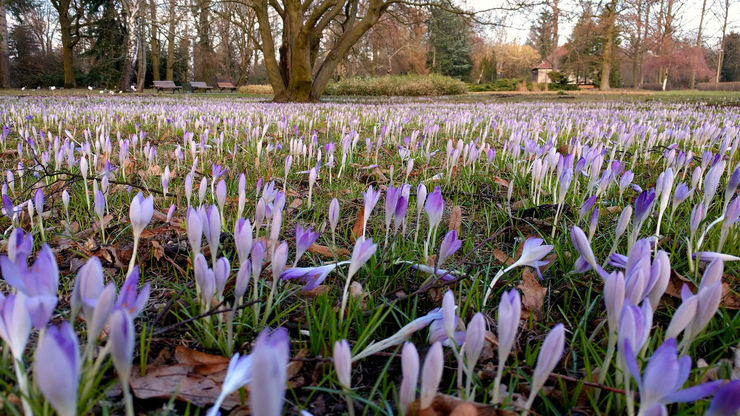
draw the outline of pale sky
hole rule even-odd
[[[497,12],[505,17],[506,37],[508,41],[525,42],[532,22],[541,8],[529,13],[517,12]],[[702,0],[687,0],[683,2],[679,0],[675,2],[680,5],[677,26],[679,36],[688,35],[692,38],[695,38],[699,23]],[[724,0],[707,0],[707,10],[705,17],[703,35],[704,43],[709,46],[714,46],[719,44],[722,23],[720,14],[722,13],[720,3],[724,3]],[[561,0],[562,9],[569,12],[570,16],[564,16],[560,23],[559,45],[565,43],[576,21],[581,9],[580,2],[569,0]],[[730,9],[727,32],[740,30],[740,3],[736,0],[731,0],[733,4]],[[475,10],[481,10],[504,4],[504,0],[463,0]],[[598,0],[593,3],[598,5]]]

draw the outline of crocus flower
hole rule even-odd
[[[8,239],[7,246],[8,258],[17,265],[26,265],[28,256],[30,255],[33,248],[33,237],[31,233],[25,234],[21,228],[14,228]]]
[[[337,198],[333,198],[331,202],[329,207],[328,218],[331,230],[333,235],[334,235],[338,223],[340,208]],[[334,236],[333,239],[334,241]]]
[[[740,408],[740,400],[737,399],[740,397],[740,380],[731,380],[723,385],[715,394],[705,415],[706,416],[716,416],[735,415]]]
[[[654,190],[650,189],[651,190],[644,191],[639,195],[635,201],[634,206],[634,220],[635,224],[637,224],[635,228],[639,229],[642,224],[649,214],[650,214],[653,203],[656,196]]]
[[[580,227],[576,226],[572,226],[570,235],[571,240],[576,250],[580,255],[575,264],[575,269],[576,273],[584,273],[592,269],[598,272],[599,275],[603,277],[606,273],[598,264],[587,237]]]
[[[294,266],[297,264],[299,260],[308,248],[318,239],[319,235],[318,233],[313,231],[310,227],[304,227],[299,224],[296,224],[296,255],[295,259]]]
[[[340,317],[343,317],[346,306],[349,287],[353,276],[373,255],[377,249],[377,244],[373,244],[372,238],[366,240],[364,236],[360,236],[356,241],[353,249],[344,289],[343,294],[340,312]]]
[[[120,289],[119,295],[114,306],[126,309],[128,313],[130,313],[133,318],[137,317],[145,307],[149,297],[150,291],[150,284],[148,283],[144,285],[140,291],[138,291],[139,268],[135,266],[132,272],[129,273]]]
[[[513,347],[519,325],[521,313],[521,301],[519,293],[515,288],[507,292],[504,292],[498,307],[497,327],[498,345],[498,364],[496,377],[493,390],[493,402],[498,404],[499,388],[505,363]]]
[[[541,347],[538,355],[537,362],[532,379],[532,383],[529,397],[524,407],[529,410],[536,396],[561,358],[563,353],[565,340],[565,330],[563,324],[557,324],[547,335]]]
[[[444,209],[444,200],[442,196],[440,187],[437,186],[432,193],[427,196],[426,201],[424,207],[429,219],[430,228],[434,228],[438,226],[441,221]]]
[[[171,223],[171,221],[176,210],[176,206],[175,204],[171,204],[166,215],[166,221],[167,223]]]
[[[250,383],[252,375],[252,369],[253,359],[252,355],[245,355],[241,356],[237,353],[232,356],[228,366],[226,375],[222,384],[221,391],[216,401],[207,414],[207,416],[216,416],[221,405],[227,396]]]
[[[187,211],[187,235],[190,249],[193,254],[194,258],[201,252],[202,239],[203,233],[203,224],[201,214],[195,209],[191,207]]]
[[[248,260],[244,261],[246,262],[240,263],[240,267],[236,279],[234,291],[235,299],[239,302],[246,292],[248,283],[250,279],[251,273],[251,262]]]
[[[38,345],[34,360],[34,372],[36,383],[44,396],[60,416],[75,416],[77,412],[77,399],[81,365],[79,355],[79,345],[77,337],[69,323],[64,322],[59,326],[50,326],[43,332]]]
[[[220,242],[221,220],[220,214],[218,208],[214,204],[205,209],[204,215],[201,219],[203,227],[203,231],[211,253],[212,263],[215,263]]]
[[[337,263],[314,267],[295,267],[284,270],[279,277],[284,280],[297,280],[304,283],[303,291],[308,292],[318,287],[333,270],[337,268]]]
[[[131,273],[134,267],[140,236],[146,226],[148,225],[152,218],[153,214],[153,199],[151,195],[145,198],[142,193],[138,193],[131,202],[129,209],[129,216],[131,223],[134,239],[134,246],[131,259],[129,265],[128,272]]]
[[[219,301],[222,299],[223,293],[226,283],[231,271],[230,261],[226,257],[222,257],[218,259],[213,268],[214,275],[215,279],[216,291],[216,297]]]
[[[702,262],[711,262],[717,259],[721,260],[725,262],[730,261],[736,261],[740,260],[740,257],[734,256],[729,254],[713,252],[709,251],[705,251],[701,252],[696,252],[692,254],[692,259],[697,259]]]
[[[5,256],[0,257],[0,265],[3,277],[9,284],[27,296],[25,303],[35,328],[39,330],[46,326],[57,304],[57,290],[59,282],[59,273],[56,260],[48,245],[44,244],[39,252],[33,264],[30,269],[24,264],[17,265]]]
[[[186,199],[189,207],[191,206],[191,202],[193,189],[193,179],[192,174],[188,173],[185,177],[184,182]]]
[[[22,291],[15,294],[10,294],[6,297],[0,293],[0,336],[8,345],[14,360],[22,360],[24,351],[31,331],[31,317],[26,306],[27,297]]]
[[[246,263],[252,248],[253,240],[252,228],[249,220],[247,219],[239,218],[236,222],[234,230],[234,236],[237,253],[240,264]]]
[[[445,236],[441,242],[437,260],[437,267],[440,268],[446,260],[454,254],[462,245],[462,241],[457,238],[457,232],[454,230],[450,230]]]
[[[438,341],[432,345],[424,361],[421,376],[420,409],[426,409],[431,405],[437,393],[442,376],[444,363],[442,346]]]
[[[252,355],[252,376],[249,386],[250,392],[249,399],[252,414],[263,416],[278,416],[282,414],[287,378],[286,372],[289,359],[289,341],[287,331],[281,327],[270,333],[266,330],[258,337]]]
[[[133,319],[126,309],[118,308],[113,311],[110,321],[109,343],[111,347],[111,355],[113,363],[122,385],[125,391],[129,389],[128,382],[132,366],[135,336],[135,331],[133,323]],[[130,396],[126,391],[123,395]],[[127,400],[131,400],[127,397]]]
[[[346,339],[340,341],[336,341],[334,345],[333,356],[333,361],[335,369],[336,370],[339,382],[344,388],[351,389],[351,350]]]
[[[399,408],[403,416],[408,412],[410,404],[415,401],[419,370],[419,358],[418,353],[414,345],[410,342],[406,342],[403,347],[401,356],[402,372],[402,380],[399,389]]]
[[[539,267],[549,263],[541,260],[552,251],[553,247],[552,245],[543,245],[543,239],[539,238],[531,237],[525,241],[520,258],[515,263],[508,267],[510,269],[523,266],[528,266],[535,269],[539,278],[543,279]]]
[[[364,207],[363,208],[363,237],[365,234],[366,228],[368,220],[381,195],[380,190],[374,191],[372,186],[369,186],[367,191],[363,192]]]
[[[696,401],[712,394],[718,389],[722,381],[715,381],[697,385],[685,389],[681,389],[689,377],[691,366],[691,358],[687,356],[679,358],[675,339],[669,338],[653,353],[642,376],[636,359],[636,352],[639,348],[634,349],[629,341],[625,342],[627,365],[630,373],[637,383],[640,394],[640,415],[647,414],[668,414],[665,406],[671,403]],[[662,413],[655,413],[656,408]]]
[[[468,324],[465,339],[462,350],[466,359],[466,364],[471,370],[476,364],[479,358],[485,343],[485,339],[486,325],[484,316],[480,313],[476,313]]]
[[[371,344],[359,353],[354,355],[352,360],[356,361],[384,350],[392,346],[399,345],[409,339],[410,336],[428,326],[432,323],[443,319],[441,308],[435,308],[423,316],[417,318],[408,323],[392,336],[380,341]]]

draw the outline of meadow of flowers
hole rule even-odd
[[[530,103],[469,104],[418,101],[276,104],[225,98],[39,96],[0,98],[3,233],[0,262],[1,413],[10,415],[145,414],[256,415],[307,414],[496,415],[520,414],[734,415],[740,407],[740,195],[740,108],[654,102]]]

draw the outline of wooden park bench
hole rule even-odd
[[[177,85],[172,81],[153,81],[153,88],[158,92],[164,90],[172,90],[173,94],[176,90],[183,88],[182,87]]]
[[[217,88],[221,91],[225,90],[236,91],[237,88],[233,83],[229,82],[217,82]]]
[[[193,81],[188,83],[190,84],[190,85],[193,90],[202,90],[206,92],[214,87],[208,86],[205,82]]]

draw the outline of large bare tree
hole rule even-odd
[[[421,0],[244,0],[255,13],[259,30],[259,47],[262,52],[268,77],[275,94],[275,101],[315,101],[320,97],[337,68],[350,49],[379,21],[381,16],[394,6],[400,4],[421,5],[430,3]]]

